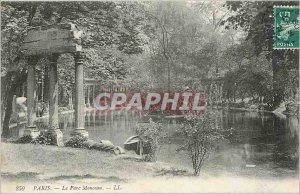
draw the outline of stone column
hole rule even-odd
[[[85,125],[84,102],[84,73],[83,66],[82,57],[80,52],[78,52],[74,54],[75,66],[75,129],[72,133],[72,135],[80,135],[86,137],[88,137],[88,132],[84,129]]]
[[[28,136],[29,135],[33,137],[34,138],[38,136],[40,132],[39,131],[34,124],[34,121],[36,117],[36,110],[35,112],[36,104],[35,100],[36,90],[35,70],[35,65],[37,64],[38,60],[38,58],[36,57],[29,57],[28,59],[28,63],[27,82],[27,126],[25,130],[24,131],[24,136]]]
[[[43,101],[44,97],[44,76],[42,76],[41,79],[41,101]]]
[[[73,103],[72,96],[72,92],[70,92],[70,94],[68,96],[68,108],[69,110],[73,110]]]
[[[90,103],[90,85],[86,85],[87,89],[87,106],[89,109],[91,104]]]
[[[223,83],[220,83],[220,100],[222,103],[223,99]]]
[[[49,57],[50,62],[49,69],[49,120],[49,129],[47,133],[49,133],[53,136],[54,144],[59,146],[63,146],[63,135],[60,129],[59,128],[58,105],[58,80],[57,61],[60,55],[54,54]]]
[[[95,107],[94,103],[95,97],[95,84],[93,84],[93,90],[92,95],[93,93],[92,100],[93,98],[92,103],[93,109]]]

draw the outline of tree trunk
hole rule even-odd
[[[5,115],[3,123],[3,130],[1,136],[2,137],[9,137],[9,125],[12,112],[12,105],[13,97],[16,92],[16,88],[14,84],[13,83],[8,91],[6,100],[6,104]]]
[[[282,61],[283,57],[283,52],[278,50],[274,50],[272,53],[272,61],[273,79],[273,109],[276,109],[284,99],[284,83],[282,83],[282,77],[278,74],[280,74],[280,70],[282,69],[284,65]]]
[[[43,91],[44,89],[43,96],[43,102],[48,103],[49,99],[49,73],[48,64],[46,64],[44,68],[44,86]]]
[[[5,116],[3,121],[3,125],[1,137],[9,137],[9,129],[10,119],[12,112],[12,105],[13,97],[16,93],[17,92],[19,87],[22,87],[22,83],[26,81],[26,71],[23,69],[22,71],[15,74],[15,76],[12,75],[13,73],[13,71],[10,78],[10,81],[13,76],[15,78],[10,82],[6,83],[8,84],[11,83],[10,87],[8,86],[6,99],[5,100],[6,107],[5,110]]]

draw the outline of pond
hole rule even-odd
[[[235,128],[235,141],[229,142],[222,142],[216,151],[212,153],[203,168],[203,172],[215,175],[223,175],[227,173],[236,175],[277,178],[278,177],[296,177],[298,173],[298,134],[299,122],[297,117],[279,117],[272,113],[264,112],[256,112],[233,110],[216,110],[218,115],[217,122],[225,128]],[[89,133],[89,138],[97,141],[104,140],[109,140],[116,145],[122,146],[126,139],[135,134],[135,127],[138,122],[142,122],[148,119],[141,114],[136,112],[121,111],[113,113],[111,112],[92,111],[86,113],[86,129]],[[175,134],[176,130],[180,124],[180,119],[162,119],[164,131],[175,137],[160,147],[158,154],[158,161],[170,163],[180,166],[191,168],[191,161],[187,155],[183,152],[178,152],[177,150],[182,142]],[[73,114],[65,114],[60,116],[60,127],[66,140],[69,136],[74,126],[74,118]]]

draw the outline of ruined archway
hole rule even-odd
[[[85,122],[84,113],[84,91],[83,86],[84,78],[84,74],[82,58],[81,35],[83,33],[73,24],[70,23],[66,24],[42,26],[29,29],[21,49],[23,53],[28,59],[27,91],[27,126],[24,132],[24,135],[38,136],[39,131],[34,124],[35,104],[35,92],[36,88],[35,83],[35,75],[36,71],[35,67],[39,58],[47,56],[50,62],[49,69],[49,78],[50,82],[49,95],[49,126],[47,132],[51,133],[56,138],[56,145],[62,145],[62,133],[59,128],[58,117],[58,82],[57,61],[60,55],[66,53],[72,53],[75,61],[75,128],[72,134],[78,134],[87,137],[88,133],[84,127]]]

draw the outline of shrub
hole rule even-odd
[[[183,124],[182,128],[179,129],[180,135],[184,138],[183,145],[178,150],[186,150],[190,158],[191,158],[195,176],[199,176],[201,168],[204,162],[208,157],[211,152],[217,146],[216,142],[223,138],[223,132],[216,124],[215,115],[209,112],[207,112],[200,115],[190,114],[186,116],[186,120]]]
[[[29,135],[21,137],[17,140],[13,142],[16,143],[23,144],[27,143],[31,143],[33,139],[31,139],[33,138]]]
[[[161,123],[157,123],[152,121],[150,118],[149,123],[138,124],[136,130],[137,134],[140,138],[140,142],[142,142],[142,148],[141,153],[142,151],[143,160],[146,161],[151,162],[156,161],[157,158],[156,153],[157,155],[157,150],[161,144],[160,141],[163,137],[162,132],[162,127]]]
[[[66,148],[67,147],[80,148],[85,148],[86,146],[85,142],[89,139],[86,137],[80,136],[82,135],[77,135],[72,137],[65,143]]]
[[[45,132],[44,132],[42,133],[38,136],[38,137],[34,139],[31,143],[35,144],[50,145],[56,145],[55,140],[55,136],[54,138],[53,134]]]

